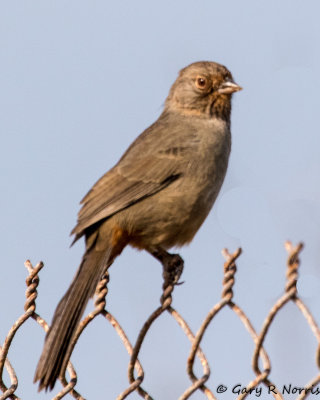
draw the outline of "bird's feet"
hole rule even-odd
[[[183,271],[184,266],[184,262],[179,254],[171,254],[162,248],[158,248],[150,252],[154,257],[160,261],[163,267],[164,288],[170,285],[176,285],[184,282],[179,282],[180,277]]]

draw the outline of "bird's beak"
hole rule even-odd
[[[218,90],[218,93],[223,94],[231,94],[238,91],[242,90],[242,87],[241,87],[234,82],[230,81],[228,81],[222,83]]]

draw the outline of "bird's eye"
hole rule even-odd
[[[197,88],[201,89],[205,89],[207,85],[207,80],[206,78],[202,76],[198,76],[196,79],[195,83],[197,87]]]

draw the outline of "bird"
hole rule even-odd
[[[220,190],[226,174],[231,147],[231,136],[230,123],[232,94],[242,89],[234,80],[230,71],[218,62],[200,61],[191,64],[180,70],[177,78],[170,89],[159,118],[136,138],[113,168],[100,178],[82,200],[77,222],[71,233],[75,235],[74,242],[84,236],[86,248],[81,263],[69,288],[57,306],[35,373],[34,382],[39,382],[39,390],[52,390],[57,380],[65,370],[70,356],[70,345],[88,301],[94,294],[97,284],[106,270],[127,245],[148,252],[164,265],[184,262],[179,255],[168,253],[169,249],[190,243],[211,209]]]

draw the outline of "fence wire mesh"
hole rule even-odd
[[[286,242],[285,246],[288,253],[286,277],[286,283],[283,294],[274,304],[265,318],[261,331],[257,332],[244,311],[233,300],[233,288],[235,281],[236,269],[236,262],[241,253],[241,248],[232,253],[225,249],[221,252],[225,258],[221,300],[213,306],[206,316],[197,332],[194,334],[186,321],[178,311],[172,307],[172,294],[181,274],[181,270],[164,271],[162,293],[159,307],[154,310],[144,323],[134,345],[131,344],[125,332],[117,320],[106,308],[106,296],[108,292],[109,274],[107,270],[97,286],[94,310],[83,319],[78,328],[72,343],[72,350],[85,328],[99,315],[105,318],[115,330],[130,356],[128,368],[128,386],[118,395],[117,400],[126,399],[131,393],[136,392],[144,399],[153,400],[152,394],[142,387],[144,376],[144,370],[138,358],[146,336],[152,324],[166,312],[170,314],[180,327],[190,342],[191,349],[187,361],[187,373],[190,379],[190,386],[180,395],[179,400],[189,399],[196,391],[202,391],[206,399],[214,400],[219,399],[206,384],[210,375],[210,368],[206,357],[200,346],[203,336],[217,314],[227,307],[238,317],[250,336],[254,344],[254,350],[252,358],[252,369],[255,377],[246,386],[246,392],[238,395],[237,399],[245,399],[250,393],[250,389],[255,389],[261,384],[273,389],[269,395],[278,400],[283,399],[281,392],[269,378],[271,367],[269,357],[263,346],[266,337],[276,315],[289,302],[293,302],[306,320],[318,343],[316,354],[317,367],[320,371],[320,331],[316,322],[310,311],[298,295],[297,290],[298,270],[300,262],[299,255],[303,247],[302,242],[294,247],[290,242]],[[16,393],[18,385],[18,379],[14,369],[7,356],[15,335],[25,322],[31,318],[47,332],[50,326],[36,311],[37,288],[39,284],[39,273],[44,265],[41,261],[34,267],[29,260],[24,263],[28,271],[26,296],[25,311],[11,327],[0,350],[0,389],[2,393],[0,400],[9,399],[20,399]],[[53,400],[61,399],[68,394],[76,399],[85,399],[75,388],[77,383],[77,374],[70,361],[67,368],[69,380],[64,372],[60,378],[63,388],[60,392],[54,395]],[[320,382],[320,373],[306,384],[297,399],[301,400],[306,398],[312,393],[312,389]],[[203,371],[201,376],[196,376],[194,369],[196,357],[200,361]],[[3,377],[4,369],[8,373],[10,384],[5,383]]]

